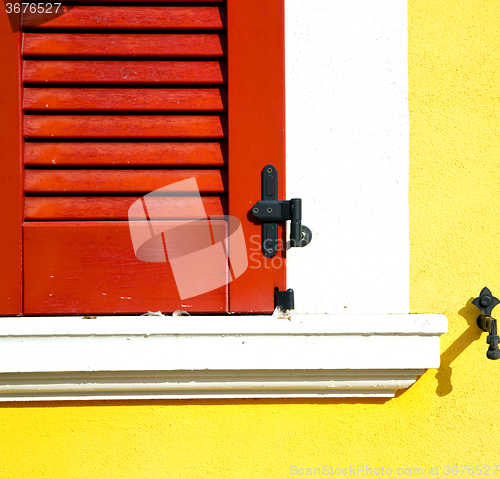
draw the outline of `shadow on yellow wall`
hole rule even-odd
[[[438,396],[444,396],[448,394],[453,390],[452,379],[452,370],[451,363],[461,354],[475,341],[480,339],[482,332],[477,326],[478,309],[472,303],[472,296],[468,301],[466,306],[460,310],[458,314],[464,318],[468,322],[469,326],[446,350],[441,353],[441,363],[436,375],[438,382],[436,392]],[[485,352],[486,350],[486,342],[485,344]]]

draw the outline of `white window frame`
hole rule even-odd
[[[409,387],[425,370],[439,366],[439,336],[446,328],[446,320],[440,315],[361,315],[345,316],[292,314],[268,316],[164,317],[145,316],[105,317],[86,319],[71,317],[3,318],[0,322],[0,401],[60,400],[222,398],[285,397],[304,397],[393,396],[398,389]]]
[[[171,317],[131,316],[85,319],[73,317],[0,318],[0,401],[183,398],[280,397],[391,397],[399,389],[409,387],[426,369],[439,367],[440,335],[448,330],[444,314],[409,314],[408,122],[407,49],[407,8],[404,0],[354,0],[347,2],[286,0],[287,131],[287,196],[303,198],[303,222],[313,230],[313,241],[305,248],[288,251],[288,286],[294,288],[297,310],[288,315],[258,316]]]

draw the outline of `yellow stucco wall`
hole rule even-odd
[[[487,361],[485,335],[480,338],[474,323],[477,313],[469,301],[486,284],[500,296],[500,2],[496,0],[409,0],[409,47],[411,155],[410,174],[411,266],[411,312],[446,313],[451,331],[442,338],[442,369],[428,371],[414,386],[390,400],[277,400],[120,402],[47,405],[6,405],[0,408],[0,478],[203,478],[268,478],[291,477],[290,465],[306,468],[325,465],[343,467],[362,465],[373,468],[391,468],[394,478],[398,467],[422,469],[423,475],[429,476],[429,467],[440,466],[438,477],[446,477],[445,465],[499,464],[500,437],[498,416],[500,412],[500,362]]]

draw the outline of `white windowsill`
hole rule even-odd
[[[438,314],[350,315],[301,315],[292,313],[289,319],[272,316],[219,316],[179,317],[127,316],[86,319],[75,317],[0,318],[0,401],[122,399],[236,398],[282,397],[392,397],[398,389],[409,387],[426,369],[439,367],[440,335],[447,331],[447,317]]]

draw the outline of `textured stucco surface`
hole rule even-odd
[[[486,332],[481,335],[475,324],[478,312],[469,302],[487,285],[498,296],[500,292],[500,243],[499,238],[500,144],[500,4],[497,0],[477,1],[465,0],[429,1],[409,1],[409,80],[410,134],[410,237],[411,244],[410,301],[411,312],[431,311],[447,314],[450,332],[441,338],[441,367],[437,374],[429,371],[418,385],[437,384],[436,398],[427,394],[420,398],[430,414],[439,418],[438,428],[425,424],[431,448],[435,450],[435,462],[461,461],[461,464],[498,463],[498,446],[500,435],[495,416],[500,404],[500,362],[486,360]],[[403,397],[414,392],[412,387]]]
[[[500,226],[499,178],[500,4],[497,0],[409,0],[410,195],[410,226],[411,250],[410,297],[412,312],[446,313],[451,330],[442,340],[442,369],[428,371],[416,384],[392,400],[240,401],[172,401],[16,406],[0,407],[0,477],[5,478],[224,478],[277,478],[290,476],[290,465],[305,467],[364,465],[374,467],[422,467],[425,476],[429,466],[441,466],[438,477],[445,477],[445,464],[498,464],[499,431],[497,413],[500,409],[500,363],[485,359],[486,342],[474,325],[476,314],[469,301],[486,284],[500,296],[499,238]]]

